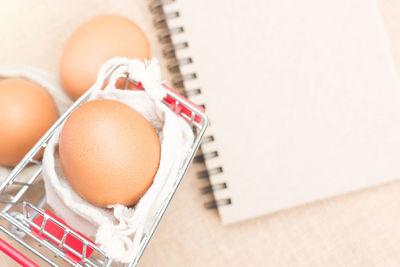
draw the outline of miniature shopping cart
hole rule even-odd
[[[69,264],[73,266],[136,266],[166,209],[199,146],[204,133],[208,124],[208,120],[202,108],[192,103],[186,98],[164,86],[166,96],[162,102],[178,115],[183,117],[193,129],[195,135],[195,139],[186,158],[182,162],[176,182],[166,201],[160,206],[150,229],[141,240],[139,251],[132,262],[124,265],[115,262],[90,239],[79,233],[79,229],[72,229],[64,222],[53,214],[50,210],[46,210],[46,200],[43,180],[39,179],[41,172],[41,162],[33,158],[45,148],[49,140],[75,108],[86,101],[95,86],[93,86],[68,109],[33,147],[0,185],[0,201],[1,205],[0,220],[0,230],[30,251],[29,255],[35,255],[48,264],[54,266]],[[39,266],[28,257],[0,238],[0,250],[24,266]],[[28,167],[35,170],[28,180],[20,181],[23,171]],[[130,83],[140,87],[138,83],[130,79],[127,75],[123,75],[125,87]],[[115,65],[104,77],[103,84],[109,79],[111,75],[120,65]]]

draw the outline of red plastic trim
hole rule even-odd
[[[4,252],[4,253],[22,266],[27,267],[39,267],[39,265],[38,265],[24,255],[19,251],[13,247],[5,241],[4,240],[0,238],[0,250]]]
[[[64,234],[64,229],[49,220],[48,220],[45,225],[44,229],[58,239],[61,240]],[[75,236],[71,234],[67,234],[65,242],[68,245],[77,252],[82,253],[83,251],[83,242],[75,237]],[[74,229],[70,227],[62,220],[49,210],[45,210],[45,213],[53,218],[63,225],[69,228],[74,231],[78,234],[84,239],[85,239],[93,244],[96,244],[92,240]],[[46,239],[56,245],[59,244],[51,238],[46,236],[44,233],[40,234],[39,230],[38,230],[31,226],[31,230],[33,234],[34,234],[41,239]],[[65,252],[67,257],[76,263],[81,262],[82,259],[74,254],[66,248],[62,248]],[[33,221],[37,226],[41,227],[44,219],[42,215],[39,214]],[[88,246],[86,252],[86,258],[89,258],[93,252],[92,248]]]
[[[192,111],[191,111],[183,105],[181,104],[176,105],[175,99],[169,96],[164,97],[164,101],[168,103],[171,110],[175,110],[176,115],[177,114],[183,113],[186,115],[190,118],[192,115]],[[164,88],[176,94],[177,94],[188,102],[192,105],[199,109],[200,111],[205,112],[204,108],[198,105],[197,105],[185,97],[181,95],[175,91],[164,84],[162,84]],[[140,82],[136,84],[129,82],[130,86],[131,85],[130,89],[142,90],[146,90],[145,89]],[[195,115],[194,120],[195,122],[200,123],[201,121],[201,117],[197,115]]]

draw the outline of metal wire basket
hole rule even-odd
[[[85,102],[95,87],[94,85],[72,105],[54,124],[38,142],[31,149],[0,185],[0,230],[26,248],[43,261],[52,266],[58,266],[68,264],[75,266],[136,266],[161,219],[165,211],[199,146],[208,124],[208,120],[202,108],[194,104],[184,97],[165,86],[164,87],[166,96],[162,102],[178,115],[183,117],[193,129],[195,138],[187,157],[183,161],[177,175],[177,181],[165,202],[160,206],[150,229],[141,240],[139,251],[132,262],[125,264],[116,263],[91,240],[70,227],[64,222],[55,216],[50,210],[46,210],[46,197],[42,179],[38,179],[41,175],[41,161],[35,160],[35,156],[44,149],[57,128],[61,126],[75,108]],[[0,238],[0,250],[24,266],[38,266],[35,262]],[[20,182],[21,172],[29,166],[35,166],[35,170],[30,178],[24,182]],[[106,74],[102,83],[106,83],[115,69],[120,66],[116,65]],[[137,84],[126,75],[125,78],[125,88],[128,83]]]

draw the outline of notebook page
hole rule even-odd
[[[202,145],[205,152],[218,150],[220,157],[206,161],[208,170],[223,165],[223,173],[210,176],[212,184],[227,183],[228,189],[215,191],[215,199],[231,199],[232,204],[218,207],[223,223],[231,223],[382,183],[400,177],[400,109],[400,95],[399,86],[389,46],[375,0],[344,0],[330,1],[310,0],[260,1],[228,0],[214,1],[177,0],[173,3],[165,6],[166,11],[179,11],[180,18],[169,21],[170,28],[183,25],[185,33],[172,35],[175,43],[188,41],[190,48],[176,51],[179,58],[192,57],[195,64],[181,66],[182,73],[197,72],[198,79],[185,82],[186,89],[201,88],[202,94],[191,99],[197,103],[204,102],[211,122],[208,134],[215,136],[215,142]]]

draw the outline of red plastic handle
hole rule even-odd
[[[20,252],[5,241],[4,240],[0,238],[0,250],[2,251],[11,258],[22,266],[27,267],[39,267],[39,266]]]

